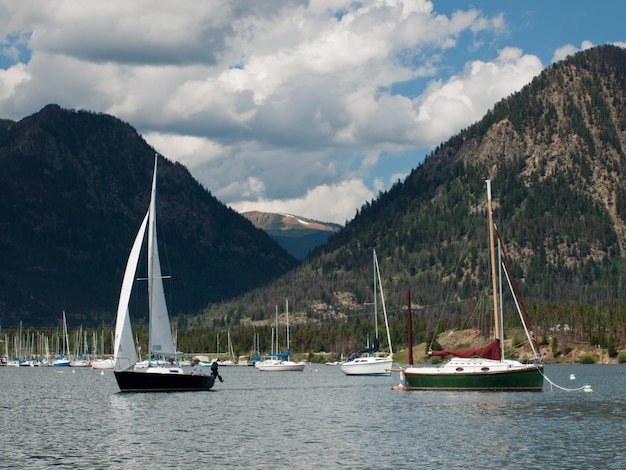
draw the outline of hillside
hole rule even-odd
[[[263,230],[267,233],[275,240],[288,252],[295,257],[301,260],[305,258],[313,249],[325,243],[332,234],[340,230],[341,226],[337,224],[321,222],[289,214],[278,214],[255,211],[243,212],[242,215],[252,222],[255,227]]]
[[[284,296],[293,299],[293,317],[310,324],[322,324],[334,319],[360,320],[364,314],[363,304],[371,301],[371,249],[376,248],[387,294],[388,309],[400,324],[405,311],[407,289],[412,288],[413,307],[426,322],[423,328],[432,329],[443,313],[451,324],[468,315],[489,290],[486,209],[484,179],[492,179],[495,219],[501,232],[521,290],[540,329],[573,321],[571,304],[596,305],[622,299],[624,265],[626,205],[626,50],[611,45],[590,49],[549,67],[519,92],[498,103],[483,119],[444,142],[406,178],[376,199],[364,204],[352,221],[304,261],[302,265],[265,288],[248,293],[237,300],[207,309],[203,320],[211,324],[227,325],[270,318],[275,306]],[[602,323],[583,325],[577,316],[576,334],[584,337],[604,327]],[[398,339],[405,340],[405,331],[397,330]],[[623,324],[617,334],[624,338]]]
[[[70,324],[96,325],[100,322],[112,324],[127,256],[149,200],[154,151],[131,126],[111,116],[63,109],[50,104],[37,113],[18,122],[0,121],[0,324],[14,326],[21,321],[29,325],[56,325],[65,309]],[[161,158],[158,183],[158,206],[164,268],[171,277],[167,292],[173,315],[195,315],[210,302],[221,302],[267,283],[297,265],[296,261],[265,233],[217,200],[196,181],[183,166]]]

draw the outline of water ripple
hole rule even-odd
[[[449,469],[586,468],[623,469],[626,461],[626,403],[624,397],[626,370],[623,366],[548,366],[545,371],[552,380],[565,386],[570,372],[593,386],[594,393],[570,393],[554,390],[541,393],[475,393],[391,391],[398,378],[345,377],[337,367],[322,366],[299,373],[264,373],[248,367],[223,368],[222,375],[226,381],[207,393],[120,394],[112,374],[86,369],[67,370],[18,368],[0,368],[0,392],[4,398],[0,408],[0,427],[9,431],[0,442],[0,468],[59,469],[191,469],[205,468],[262,469],[387,469],[442,468]]]

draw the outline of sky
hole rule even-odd
[[[497,102],[522,88],[550,64],[589,47],[611,43],[626,48],[626,2],[591,2],[576,0],[477,1],[373,0],[350,1],[160,0],[40,0],[24,1],[0,0],[0,118],[21,120],[53,102],[61,107],[110,114],[130,124],[161,154],[186,166],[194,177],[218,199],[239,212],[254,210],[291,214],[341,225],[352,219],[361,206],[406,177],[434,148],[479,119]]]

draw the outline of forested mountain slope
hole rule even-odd
[[[203,318],[204,324],[227,325],[272,318],[275,306],[288,296],[295,319],[317,325],[334,318],[364,318],[364,303],[372,301],[371,249],[377,250],[390,312],[404,316],[407,292],[410,287],[417,315],[434,318],[440,316],[444,303],[448,318],[471,312],[489,290],[488,230],[484,179],[492,179],[494,213],[524,298],[531,304],[567,304],[573,302],[595,305],[622,298],[624,264],[626,204],[626,50],[612,46],[601,46],[581,52],[548,68],[520,91],[498,103],[484,118],[443,143],[402,182],[397,183],[380,197],[363,205],[356,217],[295,269],[267,287],[253,291],[232,302],[210,305]]]
[[[48,105],[39,112],[18,122],[0,121],[0,324],[5,327],[23,323],[30,326],[57,324],[64,309],[71,325],[113,324],[126,259],[148,205],[155,152],[131,126],[111,116],[81,111],[66,110],[56,105]],[[160,237],[165,242],[161,250],[164,273],[171,276],[167,291],[173,315],[197,313],[210,302],[222,301],[267,283],[297,265],[297,261],[266,234],[236,212],[226,207],[191,177],[186,168],[160,157],[157,185]]]

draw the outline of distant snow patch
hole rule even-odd
[[[310,223],[299,218],[291,214],[286,214],[282,213],[279,215],[286,217],[294,218],[295,219],[300,223],[305,225],[309,225]]]

